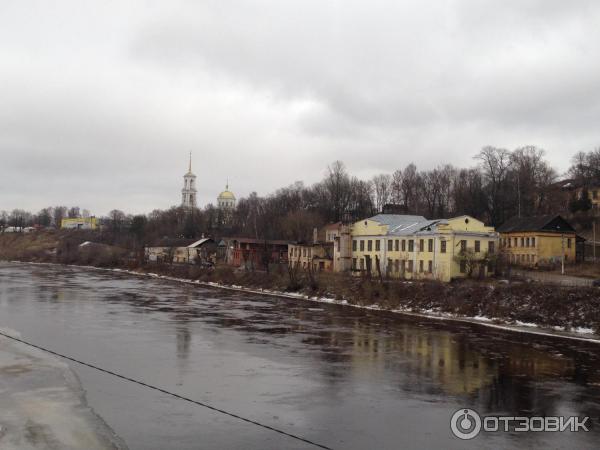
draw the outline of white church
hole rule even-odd
[[[196,177],[192,170],[191,152],[190,154],[188,172],[183,176],[184,180],[184,186],[181,192],[182,194],[182,201],[181,203],[182,207],[191,209],[197,207],[197,193],[195,185]],[[229,184],[227,181],[226,189],[219,194],[217,198],[217,207],[224,210],[233,210],[236,205],[236,197],[229,189]]]

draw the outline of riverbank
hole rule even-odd
[[[589,286],[570,287],[534,282],[491,279],[481,280],[460,280],[450,283],[431,281],[407,281],[360,277],[336,273],[312,273],[300,270],[290,271],[283,267],[268,272],[235,270],[228,266],[209,268],[183,264],[148,264],[131,257],[118,256],[119,251],[107,247],[91,254],[88,245],[81,247],[82,240],[91,239],[89,232],[56,232],[50,235],[0,237],[0,259],[14,259],[26,262],[46,262],[98,267],[111,270],[124,270],[134,273],[192,282],[220,288],[246,290],[253,293],[269,294],[407,314],[416,314],[437,319],[469,321],[514,330],[600,340],[600,289]],[[54,250],[50,236],[54,236]]]
[[[78,379],[66,363],[39,350],[25,346],[4,336],[0,336],[0,447],[5,450],[32,450],[46,448],[102,450],[115,449],[126,449],[125,445],[86,403],[85,396]],[[17,333],[11,330],[1,329],[2,333],[12,336],[19,337]]]
[[[440,307],[425,309],[414,306],[408,307],[400,305],[394,308],[382,308],[378,303],[351,302],[343,298],[336,298],[330,295],[321,296],[298,292],[292,292],[255,286],[249,287],[236,284],[226,284],[219,282],[202,280],[159,273],[164,271],[138,269],[108,268],[89,266],[76,266],[84,269],[106,271],[163,280],[171,282],[183,283],[218,289],[283,298],[336,305],[403,315],[440,321],[467,323],[489,328],[519,333],[590,342],[600,344],[600,335],[590,326],[567,327],[558,325],[550,326],[528,321],[514,320],[477,314],[471,316],[449,312]],[[443,293],[432,294],[437,301],[449,300]],[[409,286],[413,286],[420,289],[422,283],[405,282]],[[497,288],[492,282],[487,288],[492,292]],[[419,304],[419,299],[414,297],[412,304]],[[28,263],[23,264],[45,264],[54,265],[51,263]],[[175,271],[181,271],[181,266],[175,266]],[[464,285],[457,290],[462,294]],[[471,301],[472,297],[464,300]]]
[[[463,300],[471,304],[475,297],[473,290],[479,291],[480,283],[463,283],[458,286],[444,285],[440,283],[408,282],[393,283],[392,287],[402,283],[407,291],[411,291],[413,297],[405,296],[405,302],[386,308],[377,303],[364,302],[360,296],[352,299],[338,298],[329,293],[322,295],[312,295],[308,293],[283,291],[260,287],[255,288],[173,276],[138,270],[110,269],[110,270],[172,281],[190,283],[215,288],[307,301],[353,307],[437,320],[469,323],[492,328],[515,332],[595,342],[600,344],[600,333],[583,318],[579,321],[570,320],[559,313],[552,317],[544,316],[540,323],[508,318],[512,315],[499,311],[510,307],[506,290],[502,292],[504,286],[493,283],[487,284],[488,295],[479,298],[478,306],[486,302],[486,297],[501,297],[506,302],[503,306],[497,303],[487,310],[496,310],[496,316],[488,316],[480,313],[469,316],[452,312],[451,305],[456,303],[455,295],[470,295]],[[345,283],[352,291],[353,281],[360,284],[365,281],[348,278]],[[426,308],[423,307],[424,298],[419,298],[418,294],[431,298]],[[568,325],[548,325],[549,320],[556,323],[568,323]],[[551,296],[548,290],[548,301],[553,302],[555,293]],[[530,292],[523,292],[527,297],[532,300]],[[518,284],[520,289],[528,285]],[[579,322],[579,326],[573,326],[573,322]],[[586,293],[585,294],[596,295],[596,292]],[[498,296],[496,290],[501,291]],[[514,311],[515,315],[520,311]]]

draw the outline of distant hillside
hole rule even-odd
[[[128,250],[122,246],[111,245],[113,236],[90,230],[50,230],[27,233],[0,233],[0,260],[14,260],[36,262],[50,262],[72,264],[87,264],[101,266],[118,266],[125,262]],[[81,246],[85,241],[90,244]]]

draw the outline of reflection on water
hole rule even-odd
[[[317,308],[311,303],[212,290],[182,284],[81,269],[7,264],[0,264],[0,326],[17,328],[25,336],[94,363],[102,363],[119,371],[218,404],[342,448],[394,448],[398,446],[464,448],[465,443],[449,437],[447,420],[458,407],[472,407],[485,414],[538,415],[573,414],[597,417],[600,413],[600,345],[490,330],[475,325],[444,323],[328,305]],[[177,412],[178,403],[164,409],[164,400],[152,400],[111,398],[109,393],[124,387],[84,371],[80,373],[91,403],[133,448],[198,448],[198,411]],[[235,446],[243,444],[247,448],[305,448],[252,431],[234,432],[241,424],[219,423],[212,422],[201,431],[207,448]],[[596,431],[583,435],[554,437],[543,435],[520,437],[498,435],[478,438],[475,446],[526,446],[585,447],[597,440]],[[175,418],[170,427],[161,427],[166,417]]]

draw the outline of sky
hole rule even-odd
[[[0,0],[0,210],[19,208],[35,211],[50,205],[81,206],[100,216],[116,208],[132,213],[144,213],[178,204],[191,150],[200,206],[213,202],[228,181],[238,198],[255,191],[261,196],[301,179],[307,186],[321,179],[331,161],[343,160],[351,173],[364,179],[414,163],[423,170],[447,163],[466,168],[475,165],[474,155],[486,144],[510,149],[533,144],[546,150],[547,158],[560,174],[565,171],[574,152],[594,150],[600,143],[600,2],[593,0],[469,0],[361,1],[347,0],[59,1]]]

